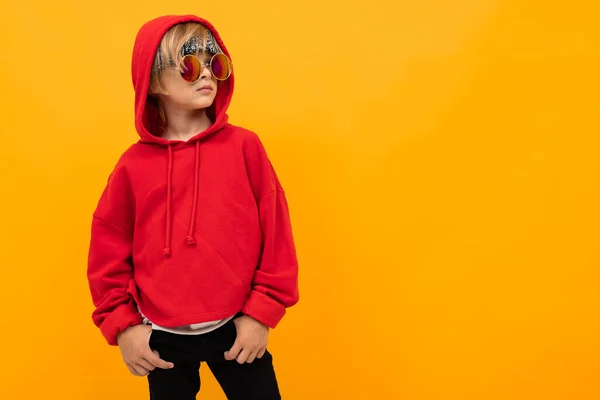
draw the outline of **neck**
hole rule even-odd
[[[209,128],[212,124],[212,122],[207,115],[205,109],[191,110],[187,110],[175,109],[168,106],[164,109],[168,124],[162,136],[166,139],[171,140],[177,140],[186,141],[197,135],[199,133]]]

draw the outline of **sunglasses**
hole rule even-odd
[[[191,83],[197,82],[201,76],[204,65],[209,69],[213,77],[220,81],[223,81],[229,78],[232,72],[232,63],[226,55],[222,53],[217,53],[212,56],[211,59],[203,63],[195,55],[189,54],[183,57],[180,65],[181,75],[184,80]]]

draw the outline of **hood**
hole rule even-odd
[[[149,101],[149,89],[151,70],[156,51],[165,33],[176,24],[188,22],[197,22],[209,29],[222,50],[231,61],[231,57],[220,36],[211,23],[206,20],[193,15],[169,15],[156,18],[146,23],[140,28],[135,41],[132,58],[132,79],[135,92],[135,125],[142,142],[166,145],[173,142],[157,136],[159,123],[159,113],[154,101]],[[219,130],[227,124],[228,118],[226,112],[232,97],[234,85],[234,71],[226,81],[219,82],[217,94],[211,107],[207,110],[207,114],[213,122],[211,127],[190,139],[190,142],[196,141]]]

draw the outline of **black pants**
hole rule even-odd
[[[179,335],[157,330],[153,331],[150,338],[150,346],[152,350],[157,350],[162,359],[174,363],[174,368],[166,370],[157,368],[148,375],[150,394],[150,400],[195,400],[201,386],[199,371],[201,362],[206,362],[218,382],[229,400],[277,400],[281,399],[273,366],[272,355],[267,351],[261,359],[256,359],[251,363],[240,364],[236,361],[226,361],[223,354],[231,348],[236,338],[236,328],[233,320],[222,327],[206,334],[198,335]]]

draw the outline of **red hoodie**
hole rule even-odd
[[[219,84],[215,101],[208,111],[214,125],[185,142],[157,137],[157,108],[148,95],[151,68],[156,49],[167,30],[176,24],[191,21],[199,22],[209,29],[225,54],[229,54],[218,33],[210,23],[196,16],[162,16],[145,24],[137,35],[132,57],[132,75],[135,92],[135,125],[141,139],[123,154],[110,176],[93,216],[88,268],[88,277],[95,310],[91,316],[110,345],[116,345],[116,335],[128,327],[143,322],[139,310],[158,326],[173,327],[222,319],[241,311],[274,329],[287,309],[298,301],[298,269],[286,198],[261,142],[254,133],[228,123],[227,109],[233,93],[234,76]]]

